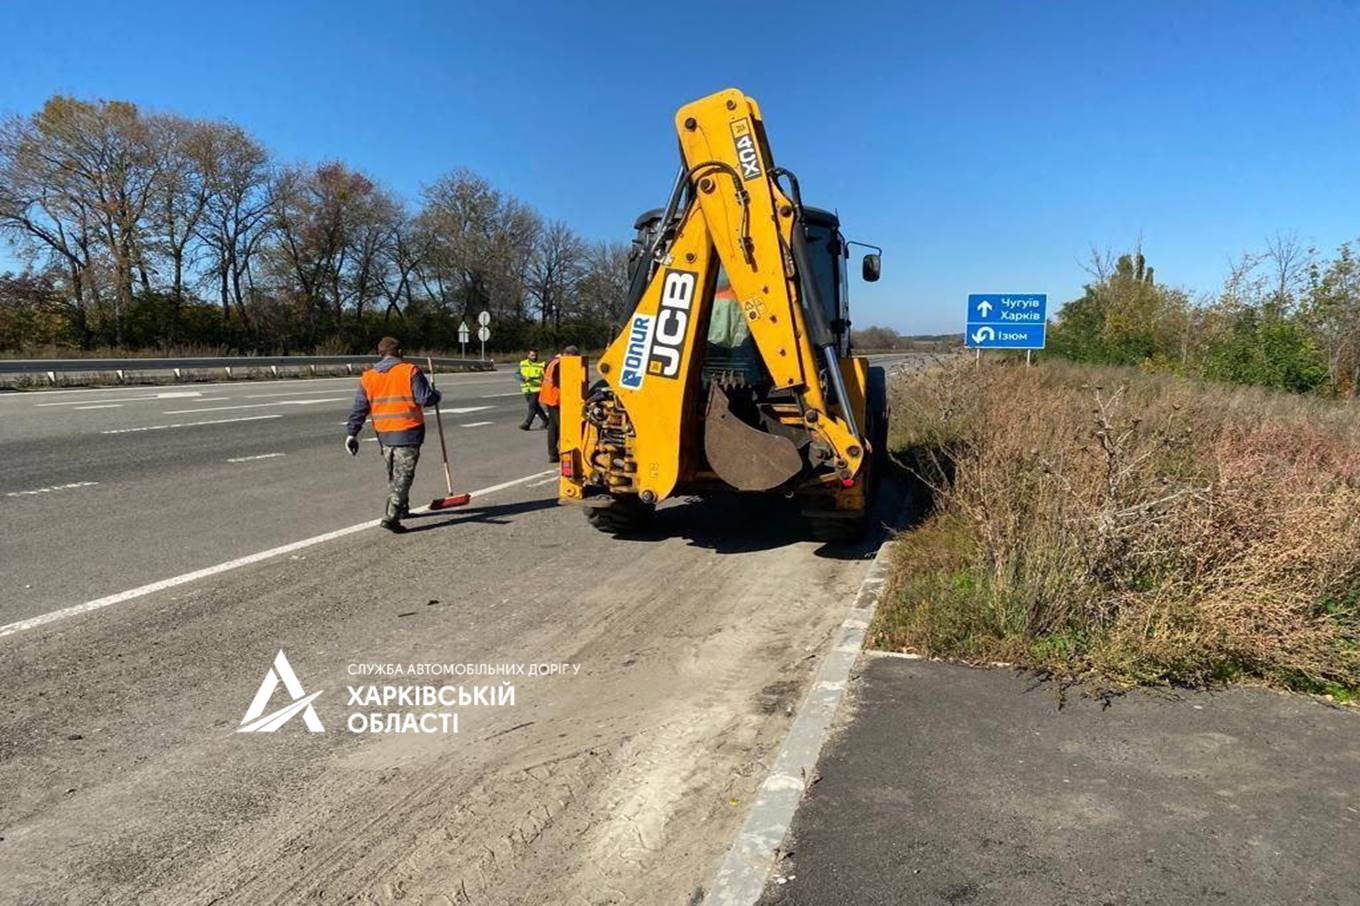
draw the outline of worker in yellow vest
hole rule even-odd
[[[353,456],[359,451],[358,436],[366,419],[371,417],[386,468],[389,492],[381,526],[395,533],[406,531],[400,522],[409,512],[409,495],[425,433],[424,408],[437,404],[441,398],[439,391],[433,388],[421,370],[403,359],[399,340],[385,336],[376,347],[381,361],[363,373],[347,425],[345,448]]]
[[[525,359],[520,361],[516,375],[526,402],[527,411],[525,419],[519,426],[520,430],[530,430],[536,417],[541,420],[544,427],[548,426],[549,418],[539,401],[545,368],[545,364],[540,360],[536,350],[530,348]]]

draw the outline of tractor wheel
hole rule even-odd
[[[636,495],[622,495],[612,497],[606,506],[593,506],[586,509],[586,516],[591,525],[598,530],[615,535],[635,534],[647,528],[654,514],[655,506],[643,503]]]

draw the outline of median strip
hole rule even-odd
[[[270,559],[360,532],[378,525],[378,520],[370,520],[211,566],[24,620],[0,626],[0,638],[71,617],[90,612]],[[546,470],[470,492],[474,498],[482,497],[540,478],[555,470]],[[420,507],[411,512],[416,513],[428,512],[428,507]]]

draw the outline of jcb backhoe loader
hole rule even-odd
[[[863,531],[886,440],[888,415],[883,371],[850,354],[846,267],[850,253],[835,214],[803,205],[797,178],[773,162],[758,104],[733,88],[687,104],[676,115],[682,163],[667,205],[637,220],[627,325],[599,359],[595,382],[583,356],[561,359],[560,501],[584,505],[591,522],[605,531],[626,532],[640,528],[657,504],[670,496],[729,491],[791,494],[798,499],[816,537],[833,541]],[[868,254],[861,273],[868,282],[879,278],[880,254]]]

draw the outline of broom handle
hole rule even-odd
[[[435,402],[435,407],[437,427],[439,435],[444,474],[446,479],[446,486],[448,495],[453,497],[453,491],[448,457],[439,403]],[[431,387],[434,388],[434,368],[431,356],[427,358],[427,367],[430,373]]]

